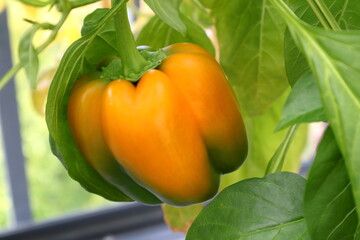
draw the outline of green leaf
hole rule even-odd
[[[33,39],[37,31],[41,29],[49,30],[54,28],[54,25],[47,23],[40,23],[34,22],[26,19],[24,20],[32,24],[33,24],[24,34],[21,38],[20,41],[18,50],[19,58],[21,64],[25,70],[26,76],[30,82],[30,86],[34,89],[36,88],[38,72],[39,70],[39,63],[38,54],[33,44]]]
[[[165,204],[163,204],[162,207],[164,215],[164,219],[167,225],[175,232],[182,232],[186,233],[197,216],[201,211],[203,208],[203,204],[197,204],[189,206],[183,207],[177,207]]]
[[[50,87],[46,109],[46,120],[50,135],[51,145],[55,155],[60,157],[70,176],[81,184],[86,190],[100,195],[108,199],[118,201],[131,201],[131,199],[112,185],[104,180],[86,161],[82,156],[77,147],[72,136],[67,117],[67,105],[71,89],[74,83],[82,71],[82,67],[86,51],[99,33],[101,32],[101,27],[105,26],[108,21],[112,20],[115,14],[126,0],[120,0],[118,4],[109,11],[100,21],[96,29],[76,41],[68,48],[63,57]]]
[[[185,36],[179,32],[171,28],[166,24],[158,17],[154,16],[143,28],[139,34],[136,41],[138,45],[147,45],[152,47],[156,49],[165,47],[174,43],[183,42],[187,42],[194,43],[201,46],[211,53],[211,54],[215,55],[215,51],[213,46],[211,42],[202,28],[195,23],[190,20],[185,16],[181,16],[187,28],[187,31]]]
[[[284,139],[287,131],[285,129],[274,133],[274,130],[281,116],[283,106],[286,100],[287,94],[283,94],[273,105],[270,109],[260,116],[252,117],[244,116],[245,125],[249,141],[249,154],[244,164],[235,172],[222,176],[221,183],[221,187],[223,188],[244,179],[264,176],[268,163]],[[306,144],[307,136],[307,125],[299,126],[299,127],[292,143],[286,156],[285,163],[282,171],[290,171],[297,172],[300,168],[301,155]]]
[[[358,225],[358,221],[354,199],[352,194],[350,182],[344,161],[333,134],[330,128],[328,128],[319,147],[313,164],[309,174],[305,192],[304,205],[305,217],[309,231],[313,239],[343,240],[348,239],[355,239],[355,233]]]
[[[295,41],[306,57],[310,67],[316,79],[321,96],[325,111],[341,151],[345,160],[352,186],[353,194],[354,194],[358,213],[360,216],[360,174],[360,157],[360,85],[358,81],[360,77],[360,31],[353,31],[335,32],[314,28],[304,24],[300,21],[282,1],[271,0],[286,21],[290,31]]]
[[[248,0],[238,0],[234,1],[217,1],[212,5],[211,1],[201,1],[212,6],[212,14],[215,20],[216,31],[220,48],[220,62],[231,83],[235,88],[239,97],[240,108],[250,116],[260,115],[270,108],[274,101],[286,90],[288,83],[285,72],[284,59],[284,35],[286,24],[272,7],[267,0],[262,0],[250,1]]]
[[[99,63],[106,59],[114,57],[118,53],[117,48],[114,21],[107,21],[103,27],[99,30],[94,39],[90,42],[84,57],[84,61],[85,65],[84,74],[98,67]],[[85,17],[83,25],[81,32],[82,36],[85,36],[98,28],[99,21],[108,13],[109,9],[97,9]]]
[[[287,240],[290,239],[310,239],[307,230],[303,214],[303,197],[305,184],[305,180],[297,174],[283,172],[279,172],[259,179],[255,178],[242,181],[231,186],[222,191],[215,199],[206,206],[190,228],[186,240],[221,239],[243,240],[248,239],[260,240],[267,239]]]
[[[101,8],[103,9],[97,9],[93,11],[93,12],[89,14],[84,18],[83,25],[81,31],[81,36],[84,36],[90,33],[96,29],[101,19],[103,19],[109,11],[109,9],[105,8]],[[104,27],[102,27],[102,31],[103,31],[110,28],[110,29],[115,31],[113,21],[110,21],[106,23]]]
[[[19,51],[18,49],[20,63],[21,63],[25,70],[26,75],[30,83],[30,86],[34,89],[36,88],[38,72],[39,70],[39,61],[37,53],[35,48],[32,42],[35,34],[41,27],[41,25],[37,24],[35,24],[27,31],[25,33],[22,37],[19,44]]]
[[[298,125],[292,125],[288,130],[287,134],[282,142],[279,146],[270,160],[267,167],[265,174],[269,174],[282,171],[283,166],[285,161],[288,150],[293,141],[294,138],[297,131]]]
[[[213,22],[210,14],[208,10],[203,7],[199,1],[200,0],[183,0],[181,5],[180,8],[181,13],[186,16],[194,22],[200,24],[201,26],[205,26],[205,28],[210,28],[213,26]]]
[[[351,30],[360,29],[360,15],[354,13],[354,9],[360,9],[360,1],[328,0],[322,0],[328,7],[330,11],[340,25],[341,28],[345,30]],[[306,72],[309,72],[310,70],[305,57],[300,51],[291,37],[289,31],[285,36],[285,52],[286,70],[289,82],[293,86],[298,79]],[[317,18],[312,9],[308,5],[307,1],[299,0],[289,0],[289,6],[298,17],[309,24],[315,26],[321,26]]]
[[[282,117],[275,130],[280,130],[293,124],[309,122],[327,121],[321,100],[318,88],[317,88],[315,80],[311,73],[307,73],[301,77],[295,84],[285,104]]]
[[[145,0],[145,1],[150,8],[154,11],[156,15],[172,28],[184,35],[186,34],[186,26],[182,20],[180,16],[179,7],[180,9],[181,0],[165,0],[167,1],[159,0]]]

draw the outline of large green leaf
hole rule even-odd
[[[98,31],[96,35],[89,44],[83,56],[83,74],[92,71],[96,68],[100,69],[101,64],[111,59],[116,55],[118,51],[116,41],[117,41],[115,31],[114,21],[107,21],[101,29],[96,30],[99,22],[102,19],[107,15],[110,9],[97,9],[95,10],[84,18],[83,25],[81,31],[81,35],[85,36],[94,31]]]
[[[46,109],[46,120],[49,130],[52,148],[55,152],[56,156],[60,157],[68,171],[69,175],[75,180],[79,182],[83,187],[89,191],[100,195],[111,200],[126,201],[131,201],[131,199],[112,185],[104,180],[94,169],[90,167],[77,148],[71,133],[67,117],[67,104],[71,88],[78,76],[82,71],[83,62],[86,51],[106,23],[111,20],[115,14],[126,0],[121,0],[116,6],[109,11],[98,23],[97,28],[73,43],[67,50],[63,57],[50,87]]]
[[[224,190],[208,205],[203,210],[190,228],[186,239],[189,240],[248,240],[259,240],[270,239],[283,240],[296,239],[300,240],[305,239],[310,239],[307,230],[305,221],[303,215],[303,197],[305,184],[305,180],[297,174],[284,172],[279,172],[260,179],[255,178],[246,180],[232,185]]]
[[[358,220],[356,212],[354,200],[351,189],[350,183],[345,164],[333,134],[330,128],[328,128],[318,149],[317,154],[309,174],[305,192],[304,205],[305,217],[309,231],[313,239],[342,240],[349,239],[356,239],[355,234],[358,224]]]
[[[230,81],[238,95],[241,108],[245,112],[250,116],[259,115],[265,112],[280,95],[284,92],[288,85],[288,83],[285,72],[284,59],[284,34],[286,25],[269,3],[269,1],[263,0],[210,1],[202,0],[201,2],[206,6],[212,6],[212,14],[215,20],[216,31],[220,49],[220,62]]]
[[[249,140],[249,152],[248,157],[243,166],[242,166],[235,172],[222,176],[221,186],[225,187],[244,179],[255,177],[262,177],[264,174],[269,161],[285,137],[287,130],[273,132],[281,116],[282,110],[287,94],[285,94],[277,100],[270,109],[266,111],[263,115],[254,117],[244,117],[247,133]],[[292,171],[296,172],[299,171],[301,156],[306,143],[307,133],[307,126],[304,125],[299,127],[297,131],[293,142],[287,154],[283,170],[286,171]]]
[[[316,79],[326,113],[341,151],[345,160],[352,186],[353,192],[357,207],[358,215],[360,215],[360,146],[360,86],[359,82],[360,74],[360,31],[348,31],[334,32],[316,28],[306,25],[297,18],[283,1],[275,0],[270,0],[274,5],[287,23],[290,31],[295,41],[306,57],[310,67]]]
[[[317,87],[314,79],[311,73],[305,73],[295,84],[285,104],[282,117],[276,128],[278,130],[282,129],[291,125],[301,123],[308,122],[327,121],[321,100],[319,91]]]
[[[147,45],[151,47],[156,49],[164,47],[174,43],[181,42],[188,42],[197,44],[203,47],[207,50],[212,54],[215,55],[215,51],[213,46],[211,42],[202,28],[192,21],[185,16],[181,16],[183,20],[186,25],[187,29],[186,35],[183,35],[179,32],[171,28],[157,16],[154,16],[143,28],[139,34],[137,38],[137,45]]]
[[[180,8],[181,0],[145,0],[145,1],[154,12],[160,18],[167,24],[172,28],[184,35],[186,34],[186,26],[183,22],[180,16]]]
[[[342,29],[347,30],[351,30],[360,29],[360,15],[355,13],[354,9],[360,9],[360,1],[327,0],[322,1],[328,6],[330,11],[336,19],[340,25]],[[285,39],[285,50],[286,70],[289,82],[292,86],[305,72],[309,72],[310,70],[305,57],[300,51],[291,37],[289,33],[287,33]],[[310,7],[307,1],[299,0],[289,0],[289,6],[293,11],[296,15],[304,21],[311,25],[318,26],[322,26],[313,11]]]

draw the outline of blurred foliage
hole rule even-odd
[[[46,96],[43,89],[36,97],[37,92],[32,91],[22,71],[16,77],[17,96],[18,100],[22,139],[22,146],[25,157],[31,206],[35,221],[39,221],[61,215],[97,207],[111,204],[110,202],[96,195],[88,193],[76,182],[69,177],[59,161],[52,155],[48,141],[48,133],[44,117],[41,113],[43,101]],[[83,17],[97,7],[102,7],[101,3],[97,4],[93,4],[85,8],[80,8],[73,11],[68,20],[60,31],[57,38],[44,53],[40,54],[40,75],[46,75],[57,67],[58,61],[67,47],[80,36],[80,31]],[[17,51],[17,46],[21,35],[31,24],[19,19],[27,19],[55,23],[60,16],[56,9],[49,10],[45,8],[39,9],[27,6],[17,1],[9,1],[7,4],[7,10],[8,16],[13,59],[16,63]],[[6,184],[4,164],[0,147],[0,229],[8,227],[9,223],[9,216],[10,202],[9,197],[6,191]],[[35,44],[43,42],[48,33],[44,31],[41,31],[35,35]],[[1,5],[4,0],[0,0]],[[47,81],[45,85],[49,84]]]
[[[180,232],[187,233],[191,225],[197,216],[203,208],[203,204],[197,204],[185,207],[177,207],[165,204],[163,204],[162,207],[164,215],[164,219],[167,225],[171,228],[173,232]]]

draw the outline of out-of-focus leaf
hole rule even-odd
[[[192,21],[206,27],[211,27],[213,23],[210,13],[203,7],[199,1],[200,0],[183,0],[181,6],[181,11],[184,15],[189,17]]]
[[[22,38],[19,44],[19,59],[21,63],[24,68],[28,79],[32,88],[35,89],[36,85],[38,72],[39,68],[39,61],[37,53],[32,41],[35,34],[40,27],[39,25],[35,25],[27,31]]]
[[[44,7],[48,5],[53,1],[49,0],[47,1],[33,0],[18,0],[21,2],[28,5],[36,7]]]
[[[39,62],[38,55],[37,51],[34,46],[33,43],[34,36],[39,29],[49,29],[53,28],[53,25],[44,23],[45,24],[32,23],[34,24],[31,28],[27,30],[20,40],[18,52],[20,62],[25,70],[26,74],[27,77],[30,83],[30,85],[34,90],[36,87],[37,79],[39,68]]]
[[[182,16],[183,20],[187,27],[187,32],[185,36],[175,30],[171,28],[166,24],[158,17],[154,16],[148,23],[148,24],[144,26],[137,39],[137,45],[147,45],[152,47],[156,49],[164,47],[174,43],[181,42],[188,42],[197,44],[203,47],[207,50],[212,54],[215,55],[215,51],[213,46],[211,42],[202,28],[195,23],[190,20],[185,16]]]
[[[211,13],[215,20],[216,32],[220,49],[220,62],[231,83],[235,88],[243,111],[250,116],[260,115],[267,111],[277,98],[286,90],[288,83],[285,72],[284,57],[284,35],[286,24],[267,0],[247,0],[225,1],[202,0],[203,5],[211,8]]]
[[[51,69],[39,76],[39,80],[36,87],[37,88],[32,91],[32,99],[34,107],[38,114],[42,115],[40,116],[45,116],[45,108],[47,96],[49,88],[49,87],[54,76],[56,71],[56,69]]]
[[[163,204],[162,207],[164,214],[164,219],[167,225],[175,232],[181,232],[186,233],[197,216],[203,208],[203,204],[197,204],[185,207],[176,207],[165,204]]]
[[[248,157],[243,165],[235,172],[222,176],[221,186],[223,188],[244,179],[255,177],[263,177],[268,163],[285,137],[287,131],[286,129],[276,132],[274,130],[280,118],[281,118],[282,110],[287,94],[284,94],[281,98],[279,98],[267,112],[261,116],[253,117],[252,118],[245,116],[245,123],[249,141],[249,152]],[[282,171],[288,171],[297,172],[300,167],[301,155],[305,146],[307,137],[307,126],[304,125],[299,127],[287,154],[284,166]]]

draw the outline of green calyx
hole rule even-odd
[[[147,70],[153,69],[160,65],[163,59],[167,57],[165,53],[162,49],[157,50],[145,49],[138,49],[141,56],[146,60],[146,64],[139,69],[135,71],[123,71],[126,69],[125,66],[120,58],[114,59],[105,67],[102,68],[101,78],[110,80],[123,79],[134,82],[138,81],[144,74]]]
[[[138,49],[136,46],[135,40],[130,27],[127,11],[126,3],[125,2],[116,15],[115,14],[114,22],[117,41],[117,48],[120,59],[116,59],[110,62],[108,66],[103,69],[102,77],[108,79],[123,79],[134,82],[138,81],[145,72],[158,66],[161,62],[166,56],[164,52],[161,49],[156,51],[151,51],[151,49]],[[116,4],[114,0],[112,4]]]

